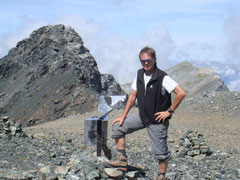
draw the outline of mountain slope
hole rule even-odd
[[[191,62],[194,66],[201,67],[205,67],[210,68],[216,72],[221,78],[227,86],[231,91],[240,91],[240,64],[232,64],[222,63],[214,61],[191,61]]]
[[[103,92],[109,94],[123,94],[124,92],[116,81],[112,75],[102,74],[98,71],[97,63],[88,50],[83,44],[81,37],[71,28],[63,25],[58,25],[54,26],[45,26],[33,32],[30,37],[18,42],[16,46],[10,50],[8,55],[0,59],[0,116],[6,115],[16,120],[25,126],[55,119],[73,114],[82,113],[89,111],[97,105],[97,98],[99,94]]]
[[[187,92],[188,97],[201,95],[202,94],[206,91],[229,91],[227,87],[221,79],[217,74],[217,73],[209,68],[198,68],[186,61],[183,62],[172,67],[166,70],[166,71],[175,81],[179,83],[182,88]]]

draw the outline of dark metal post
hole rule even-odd
[[[102,119],[98,119],[97,122],[97,156],[101,156],[102,142]]]

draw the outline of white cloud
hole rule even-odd
[[[221,47],[217,46],[217,45],[210,42],[202,42],[194,41],[185,44],[179,45],[178,44],[177,49],[174,55],[174,59],[178,60],[176,61],[190,60],[205,61],[209,60],[214,61],[219,61],[223,60],[223,55],[221,49]]]
[[[19,18],[21,26],[14,32],[5,32],[2,36],[0,40],[0,57],[7,55],[8,51],[12,48],[16,46],[17,42],[25,38],[29,37],[29,36],[32,32],[33,31],[41,27],[42,26],[47,24],[47,22],[43,20],[34,20],[30,19],[26,16],[23,16],[19,17]]]
[[[102,30],[103,32],[103,28],[105,28],[104,30],[108,30],[104,27],[104,24],[104,23],[95,22],[93,19],[86,19],[81,16],[77,15],[60,15],[62,16],[58,16],[54,21],[54,24],[64,24],[65,26],[69,26],[75,29],[79,34],[83,40],[84,43],[87,48],[89,47],[90,48],[96,45],[97,40],[101,34]]]
[[[174,47],[174,44],[166,28],[162,26],[158,26],[157,28],[146,31],[141,36],[134,39],[125,38],[118,35],[114,34],[98,42],[98,47],[94,53],[95,57],[98,62],[99,68],[102,73],[108,73],[113,74],[118,82],[122,83],[131,82],[134,78],[136,74],[137,69],[141,68],[139,61],[138,56],[139,51],[145,46],[150,46],[156,50],[158,66],[162,68],[169,67],[169,58]]]
[[[228,62],[235,63],[239,63],[240,57],[240,38],[239,34],[240,30],[240,15],[238,14],[232,14],[226,19],[223,25],[225,38],[226,42],[225,43],[225,49],[226,49],[225,53],[226,59]]]
[[[229,68],[228,67],[224,73],[225,76],[231,76],[235,74],[236,73],[234,69]]]
[[[140,38],[140,43],[142,47],[146,45],[148,45],[154,48],[156,51],[159,66],[163,68],[167,68],[171,65],[170,60],[170,56],[172,55],[174,48],[175,50],[175,45],[173,40],[167,28],[163,25],[160,25],[155,28],[147,30],[146,30]],[[141,38],[142,36],[142,40]]]
[[[228,6],[230,9],[231,5],[232,5],[236,7],[239,3],[239,1],[237,0],[210,0],[212,1],[206,0],[191,1],[187,0],[181,0],[180,4],[178,0],[159,1],[153,0],[144,1],[146,0],[136,0],[136,4],[139,4],[138,8],[152,10],[152,12],[171,13],[195,13],[193,14],[200,13],[216,13],[223,14],[222,10],[227,8]]]
[[[229,83],[228,88],[232,91],[240,91],[240,79],[237,79],[239,80],[232,81]]]
[[[116,6],[121,8],[125,1],[126,2],[125,0],[124,0],[113,0],[113,4],[116,5]]]
[[[87,20],[78,15],[66,16],[63,15],[56,18],[55,25],[60,23],[74,28],[79,34],[82,38],[85,45],[88,48],[98,64],[99,69],[101,73],[106,73],[113,74],[116,80],[121,83],[130,82],[134,79],[137,69],[141,68],[138,58],[138,54],[141,49],[142,48],[147,45],[154,48],[156,50],[158,61],[159,66],[162,68],[170,67],[169,58],[174,48],[174,44],[172,39],[167,29],[164,25],[159,25],[158,27],[144,31],[141,35],[136,38],[128,38],[120,35],[115,32],[103,23],[101,23],[91,20]]]
[[[138,53],[143,47],[147,45],[154,48],[156,50],[159,67],[164,68],[169,67],[169,58],[174,47],[173,41],[167,29],[164,25],[160,25],[155,28],[144,31],[141,35],[136,38],[129,38],[119,35],[102,22],[98,22],[91,19],[87,19],[77,15],[63,15],[56,17],[52,24],[63,24],[67,26],[70,26],[75,29],[82,38],[85,45],[90,51],[93,56],[96,60],[101,73],[109,73],[114,75],[117,81],[121,83],[126,82],[131,82],[135,76],[137,69],[141,67],[138,58]],[[21,17],[21,25],[16,33],[7,33],[5,37],[2,39],[1,48],[5,54],[6,54],[9,49],[15,46],[17,42],[27,37],[35,30],[44,25],[48,25],[50,23],[43,21],[35,21],[26,17]]]
[[[126,82],[132,79],[135,75],[136,69],[140,67],[138,60],[138,53],[143,46],[148,45],[152,47],[156,50],[158,59],[158,65],[163,69],[167,68],[174,64],[173,60],[180,61],[189,59],[222,61],[224,52],[229,61],[238,63],[240,55],[240,40],[238,34],[240,30],[240,19],[239,15],[230,15],[223,24],[226,41],[224,42],[220,34],[220,28],[215,34],[216,25],[220,24],[222,16],[222,10],[226,11],[228,4],[234,5],[238,2],[235,0],[204,0],[194,1],[184,0],[180,2],[175,0],[164,1],[148,0],[150,1],[137,0],[130,1],[122,0],[112,0],[108,5],[106,0],[100,1],[94,1],[60,0],[58,5],[56,9],[52,15],[48,15],[50,20],[33,20],[25,16],[20,18],[20,22],[21,26],[14,32],[6,32],[2,38],[0,36],[0,57],[7,54],[8,50],[16,45],[17,42],[28,36],[34,30],[44,25],[48,25],[50,21],[54,24],[62,24],[73,27],[79,34],[82,38],[85,45],[90,51],[95,58],[102,73],[112,73],[119,82]],[[73,15],[67,13],[66,9],[74,10]],[[50,0],[51,7],[57,2],[54,0]],[[41,15],[38,17],[46,19],[46,15]],[[219,21],[216,23],[216,18],[219,14]],[[58,15],[57,11],[62,12],[61,16]],[[225,51],[222,46],[226,42]],[[199,27],[203,27],[203,33]],[[65,4],[67,8],[63,8]],[[206,26],[211,23],[211,26]],[[119,7],[118,11],[116,7]]]

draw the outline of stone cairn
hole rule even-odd
[[[182,156],[186,157],[186,156],[190,157],[194,157],[196,159],[202,159],[212,154],[212,153],[209,146],[206,144],[204,138],[203,140],[203,135],[198,132],[195,132],[191,130],[187,130],[181,138],[180,141],[179,152]]]
[[[22,130],[21,125],[17,123],[13,120],[9,120],[9,117],[7,116],[3,117],[0,117],[0,138],[11,138],[12,136],[21,137],[25,137],[26,135]]]

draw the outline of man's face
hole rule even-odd
[[[142,53],[141,55],[140,53],[140,61],[145,71],[149,72],[153,70],[154,68],[155,62],[156,64],[156,59],[154,59],[146,53]]]

